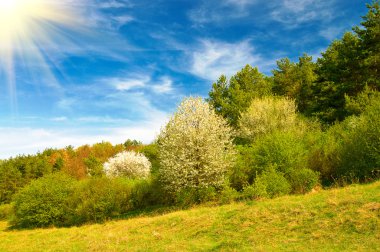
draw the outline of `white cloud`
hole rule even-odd
[[[338,38],[338,37],[344,30],[344,28],[342,27],[335,26],[331,26],[325,29],[320,31],[319,34],[321,36],[327,40],[331,41]]]
[[[163,76],[157,80],[153,80],[149,73],[141,73],[139,74],[135,74],[128,77],[120,77],[104,79],[100,82],[110,85],[120,91],[129,91],[137,88],[146,90],[151,91],[157,94],[167,94],[171,93],[174,89],[173,84],[173,80],[168,76]]]
[[[63,116],[59,117],[55,117],[50,120],[57,122],[67,121],[69,119],[67,117]]]
[[[87,144],[92,144],[104,141],[108,141],[114,144],[123,143],[127,138],[139,140],[145,143],[149,143],[156,138],[160,130],[167,122],[169,118],[169,114],[154,107],[148,100],[143,97],[139,97],[133,101],[138,113],[142,114],[142,119],[130,121],[129,119],[94,116],[82,117],[70,119],[70,126],[62,124],[62,128],[50,128],[46,126],[34,127],[0,127],[0,158],[3,159],[22,154],[33,154],[48,148],[63,148],[69,145],[76,147]],[[99,123],[105,123],[112,126],[99,125]]]
[[[99,8],[109,9],[110,8],[129,8],[133,6],[133,4],[128,1],[122,1],[111,0],[107,1],[103,1],[100,3],[96,3]]]
[[[191,65],[190,72],[195,75],[208,80],[216,80],[220,75],[224,74],[230,76],[234,74],[248,63],[254,66],[264,62],[259,55],[254,55],[254,49],[247,40],[236,43],[230,43],[206,40],[202,40],[201,43],[200,48],[191,54]]]
[[[256,4],[257,0],[209,0],[211,1],[206,1],[201,5],[195,8],[188,12],[188,16],[191,21],[196,24],[219,23],[224,23],[229,22],[233,19],[237,19],[245,17],[249,15],[249,6]]]
[[[173,89],[173,82],[168,76],[164,76],[163,78],[162,76],[160,83],[153,85],[152,84],[152,88],[155,93],[162,94],[172,93]]]
[[[123,78],[111,78],[103,80],[104,83],[107,83],[112,86],[121,91],[126,91],[130,90],[134,88],[141,88],[146,86],[150,81],[150,77],[146,76],[135,76],[137,77]]]
[[[148,143],[154,140],[165,120],[159,118],[155,121],[150,121],[142,122],[138,125],[133,125],[115,128],[79,129],[80,130],[74,129],[70,130],[66,129],[29,128],[0,128],[0,158],[4,159],[13,156],[24,154],[33,154],[39,151],[42,151],[47,148],[64,148],[65,146],[72,145],[76,147],[87,144],[92,144],[104,141],[108,141],[114,144],[122,143],[127,139],[136,139],[146,143]]]
[[[270,14],[273,20],[282,23],[290,28],[294,28],[301,24],[313,21],[320,20],[330,20],[333,16],[333,12],[332,5],[334,0],[329,1],[319,0],[283,0],[273,5],[273,10]]]

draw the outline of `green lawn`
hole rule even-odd
[[[288,196],[270,200],[244,202],[215,207],[200,206],[193,209],[175,212],[159,216],[134,218],[126,220],[114,221],[103,224],[88,225],[79,227],[26,230],[7,230],[7,222],[0,222],[0,251],[271,251],[275,250],[288,251],[380,251],[380,182],[367,185],[356,185],[343,188],[317,192],[302,196]]]

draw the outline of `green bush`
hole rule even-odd
[[[10,204],[2,204],[4,205],[0,205],[0,220],[6,220],[10,218],[13,213],[13,206]]]
[[[211,201],[216,201],[218,195],[216,189],[213,187],[200,187],[196,188],[192,187],[193,188],[185,188],[180,191],[176,194],[176,198],[175,202],[177,206],[184,207],[188,207],[192,205],[203,203]]]
[[[73,192],[75,187],[75,180],[61,173],[55,173],[57,174],[52,174],[33,181],[17,193],[14,198],[14,217],[12,221],[12,224],[18,227],[45,227],[54,225],[56,226],[60,226],[66,222],[68,209],[67,208],[68,199]]]
[[[68,208],[66,225],[77,225],[89,222],[102,222],[127,212],[127,211],[132,209],[131,195],[135,182],[131,180],[119,178],[112,179],[103,177],[104,178],[94,178],[81,181],[77,184],[75,190],[68,200]]]
[[[254,191],[258,197],[263,197],[268,196],[266,197],[272,198],[288,194],[291,192],[291,186],[287,180],[282,173],[278,172],[271,168],[260,175],[256,178],[254,184],[253,183]],[[265,187],[265,192],[264,190]]]
[[[351,129],[349,132],[349,137],[344,140],[341,151],[340,160],[340,164],[338,167],[336,176],[341,176],[358,178],[362,181],[377,178],[380,171],[380,99],[375,99],[359,117],[346,119],[351,123]]]
[[[227,185],[225,186],[224,186],[222,190],[218,196],[219,200],[219,202],[222,204],[227,204],[237,200],[241,197],[238,191],[237,191],[233,188]]]
[[[288,179],[292,188],[292,193],[301,194],[306,193],[310,191],[318,184],[319,180],[319,174],[316,172],[309,169],[304,168],[304,169],[293,170],[289,172],[286,176]]]

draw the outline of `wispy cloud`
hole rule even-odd
[[[249,9],[248,7],[257,3],[257,1],[253,0],[218,0],[220,1],[213,0],[203,2],[200,6],[198,6],[187,13],[189,18],[193,23],[201,25],[209,23],[223,23],[231,21],[231,19],[236,19],[248,16],[249,14]]]
[[[173,92],[174,91],[173,82],[168,76],[163,76],[157,84],[152,85],[152,88],[155,93],[162,94],[168,94]]]
[[[104,79],[100,82],[110,85],[120,91],[127,91],[137,89],[141,89],[147,91],[152,91],[157,94],[168,94],[174,92],[173,81],[169,76],[163,76],[156,80],[153,80],[149,73],[141,73],[139,74],[134,74],[128,77],[124,77],[110,78]]]
[[[254,48],[250,44],[248,40],[235,43],[230,43],[208,40],[202,40],[198,49],[193,52],[190,59],[191,63],[190,72],[195,75],[208,80],[216,80],[220,75],[224,74],[230,76],[242,68],[247,64],[250,64],[254,66],[258,65],[262,62],[264,62],[259,54],[255,54]]]
[[[344,32],[345,28],[341,26],[330,26],[320,31],[319,34],[321,36],[327,40],[331,41],[337,38]]]
[[[273,10],[270,14],[272,19],[285,25],[289,28],[294,28],[302,24],[313,21],[322,20],[329,20],[333,17],[334,11],[332,7],[334,0],[330,1],[318,0],[282,0],[273,5]]]
[[[107,9],[112,8],[129,8],[133,6],[133,4],[129,1],[124,0],[122,1],[110,0],[108,1],[103,1],[99,3],[97,3],[97,5],[99,8],[103,8]]]

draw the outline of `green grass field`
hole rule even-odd
[[[238,203],[221,206],[199,206],[189,210],[174,212],[158,216],[144,216],[123,220],[113,221],[103,224],[88,225],[79,227],[26,230],[7,230],[7,222],[0,222],[0,251],[274,251],[380,251],[380,182],[367,185],[355,185],[343,188],[317,192],[301,196],[287,196],[271,200],[254,201]]]

